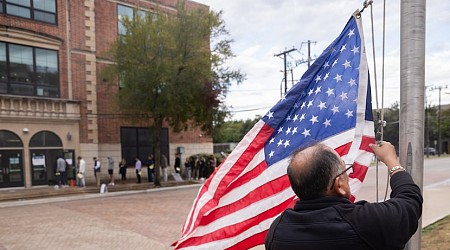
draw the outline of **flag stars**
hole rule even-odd
[[[284,146],[286,149],[289,145],[290,147],[290,140],[286,140],[284,144]]]
[[[326,129],[327,127],[330,126],[331,126],[331,120],[326,119],[324,123],[323,121],[323,126],[324,124]]]
[[[321,92],[321,88],[320,85],[317,89],[316,87],[315,93],[316,95]]]
[[[351,78],[348,83],[350,84],[350,87],[354,87],[352,86],[356,85],[356,81],[352,78]]]
[[[273,118],[273,112],[268,112],[268,114],[266,115],[268,118],[269,119]]]
[[[341,47],[340,51],[341,53],[346,49],[346,45],[345,44]]]
[[[290,132],[291,134],[291,127],[287,127],[289,128],[286,130],[286,134],[287,136]]]
[[[348,37],[349,38],[354,35],[355,35],[354,30],[355,29],[351,29],[347,35]]]
[[[328,88],[328,90],[326,92],[328,96],[328,97],[332,95],[334,95],[334,89]]]
[[[350,61],[345,60],[345,62],[346,63],[342,64],[345,68],[346,69],[350,67],[351,67],[350,62]]]
[[[325,69],[330,66],[328,61],[326,61],[323,66],[324,70]]]
[[[281,138],[277,144],[277,147],[281,146],[282,144],[283,146],[283,141],[285,140],[282,139]]]
[[[331,110],[333,111],[333,115],[337,113],[339,113],[339,107],[334,105],[333,104],[333,108]]]
[[[326,73],[323,80],[325,81],[325,80],[329,78],[329,73]]]
[[[314,92],[313,88],[312,90],[311,88],[308,93],[308,96],[312,95]]]
[[[320,103],[317,107],[321,108],[319,109],[321,110],[326,108],[326,105],[324,104],[327,104],[321,101],[320,102]]]
[[[283,131],[283,127],[281,127],[278,129],[278,133],[284,132]]]
[[[291,120],[291,116],[289,114],[286,118],[286,121],[290,121]]]
[[[295,123],[298,119],[298,114],[296,114],[293,119],[293,120]]]
[[[296,134],[297,133],[298,133],[297,129],[298,131],[298,127],[294,127],[294,129],[292,131],[292,135]]]
[[[336,83],[339,83],[337,82],[342,81],[342,75],[337,74],[336,77],[332,78],[336,80]]]
[[[347,118],[353,117],[353,111],[349,110],[344,114],[348,117]]]
[[[321,75],[318,75],[315,80],[316,83],[320,81],[321,79],[322,81]]]
[[[358,52],[359,54],[359,47],[354,46],[352,50],[351,50],[354,54],[355,56]]]
[[[312,136],[310,134],[310,130],[304,129],[305,130],[301,133],[305,136],[305,138],[308,136]]]
[[[311,121],[312,125],[317,122],[318,122],[318,116],[316,116],[312,115],[312,118],[308,121]]]
[[[275,151],[272,150],[269,154],[269,158],[272,158],[274,155]]]
[[[272,137],[269,142],[269,144],[275,143],[274,142],[275,138],[273,137]]]
[[[348,93],[342,92],[340,96],[338,97],[340,97],[342,101],[346,99],[348,99],[348,95],[347,97]]]
[[[332,66],[333,67],[337,64],[338,60],[337,58],[333,63]]]
[[[305,102],[303,102],[301,106],[301,109],[305,108],[306,106]]]
[[[313,106],[313,101],[309,101],[307,107],[308,108],[312,106]]]
[[[301,116],[299,121],[301,122],[301,121],[305,119],[305,114],[301,114],[303,115]]]

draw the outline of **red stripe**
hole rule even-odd
[[[354,172],[349,174],[349,177],[354,178],[356,178],[359,179],[362,183],[364,179],[368,170],[368,167],[364,165],[358,164],[356,161],[353,165],[353,170]]]
[[[232,250],[237,249],[235,250],[245,249],[249,249],[253,247],[257,246],[264,242],[266,234],[267,234],[268,230],[266,230],[264,231],[259,233],[251,236],[233,246],[225,249],[230,250]]]
[[[222,228],[210,233],[203,235],[189,238],[185,241],[181,243],[176,248],[181,248],[189,246],[197,246],[211,242],[225,239],[236,236],[254,226],[259,224],[261,221],[278,216],[282,212],[286,209],[286,207],[290,204],[293,197],[288,199],[266,211],[246,220],[236,224]],[[259,245],[263,242],[258,242]]]
[[[222,207],[219,207],[214,210],[206,215],[202,217],[201,221],[198,226],[203,226],[207,225],[212,222],[227,215],[238,211],[260,200],[270,197],[291,187],[287,174],[281,177],[267,183],[253,190],[241,199],[235,202]]]
[[[270,136],[274,132],[272,128],[266,124],[264,124],[253,140],[241,155],[234,165],[230,169],[223,178],[218,185],[212,198],[202,207],[198,213],[198,216],[195,222],[192,221],[193,216],[190,217],[189,224],[188,222],[189,227],[184,227],[187,229],[194,223],[194,228],[198,225],[202,215],[217,205],[220,198],[224,193],[229,192],[227,189],[228,184],[236,178],[242,172],[258,151],[259,151],[264,147],[265,143]],[[191,210],[194,212],[197,206],[200,199],[208,189],[211,182],[212,178],[209,178],[202,187],[202,188],[194,203],[194,210]],[[183,234],[187,233],[185,230]]]
[[[363,135],[361,144],[360,149],[368,152],[373,153],[372,149],[368,146],[370,145],[368,144],[375,143],[375,139],[374,137],[364,136]]]

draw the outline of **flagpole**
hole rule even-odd
[[[426,12],[426,0],[403,0],[401,3],[401,24],[400,31],[401,35],[400,56],[400,141],[400,153],[399,151],[400,162],[412,176],[416,184],[423,190],[423,173],[424,157],[423,153],[424,139],[424,110],[425,76],[425,34]],[[421,249],[421,234],[422,222],[420,219],[418,229],[408,243],[405,249]]]

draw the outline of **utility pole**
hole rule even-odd
[[[441,131],[441,93],[442,89],[447,89],[447,85],[445,86],[432,87],[430,90],[434,90],[438,89],[439,91],[438,117],[438,156],[440,157],[442,152],[442,148],[441,135],[442,134]]]
[[[423,152],[424,142],[424,114],[425,72],[425,37],[426,15],[426,0],[409,0],[407,1],[401,1],[400,20],[400,104],[400,129],[399,133],[400,147],[399,157],[401,165],[408,171],[417,185],[423,190],[423,174],[424,156]],[[407,244],[405,249],[412,250],[421,250],[421,236],[422,220],[419,219],[418,229]]]
[[[292,52],[297,50],[294,48],[293,48],[289,50],[286,50],[278,54],[277,54],[273,56],[278,56],[276,57],[283,55],[284,65],[284,75],[285,87],[285,91],[284,93],[288,92],[287,91],[287,53],[288,55],[291,51]]]
[[[303,44],[307,44],[308,46],[308,53],[307,62],[308,68],[310,67],[312,59],[311,56],[311,43],[315,44],[317,43],[316,41],[312,41],[308,40],[307,42],[302,42],[302,46]]]

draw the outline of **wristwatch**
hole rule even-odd
[[[403,167],[398,165],[399,166],[395,166],[392,168],[391,169],[389,172],[390,175],[392,176],[393,173],[398,170],[405,171],[407,170]]]

